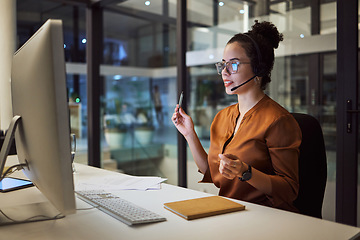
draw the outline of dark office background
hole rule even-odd
[[[313,115],[320,121],[324,133],[328,162],[328,180],[323,210],[325,219],[357,225],[358,168],[357,157],[358,121],[355,112],[349,112],[347,108],[358,109],[358,5],[357,1],[310,0],[259,0],[229,1],[191,0],[186,1],[164,0],[143,1],[125,0],[105,0],[94,2],[86,0],[17,0],[17,38],[19,47],[49,18],[63,19],[64,29],[64,48],[67,65],[67,81],[71,113],[72,131],[77,134],[79,145],[76,161],[137,175],[160,175],[168,178],[170,183],[206,191],[215,191],[197,184],[196,168],[183,139],[177,133],[169,120],[180,91],[185,90],[185,107],[195,121],[197,131],[205,148],[209,146],[209,126],[217,111],[237,100],[224,94],[222,83],[213,65],[221,57],[215,49],[222,49],[228,38],[238,32],[246,31],[255,19],[273,21],[284,34],[285,41],[278,51],[270,85],[266,92],[291,112],[301,112]],[[153,98],[155,85],[159,88],[162,110],[156,113]],[[119,130],[127,129],[121,138],[119,133],[116,140],[109,140],[110,128],[116,124]],[[352,119],[352,133],[345,128],[348,120]],[[186,63],[186,54],[191,54],[191,64]],[[349,98],[353,101],[351,107],[345,104]],[[310,45],[323,41],[318,47]],[[146,142],[142,141],[145,135],[150,139]]]

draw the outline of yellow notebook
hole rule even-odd
[[[218,196],[209,196],[211,197],[206,197],[175,202],[165,203],[164,206],[166,209],[188,220],[206,217],[221,214],[237,211],[244,210],[245,206],[225,198]]]

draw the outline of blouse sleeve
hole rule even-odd
[[[301,131],[299,126],[291,114],[287,114],[280,117],[270,126],[266,133],[265,137],[272,163],[275,175],[270,175],[272,187],[272,195],[267,197],[272,202],[273,206],[281,208],[286,205],[291,205],[296,198],[298,193],[299,187],[298,167],[299,147],[301,143]]]
[[[202,180],[199,181],[199,183],[213,183],[210,172],[209,167],[206,172],[203,176]],[[201,173],[199,169],[198,171],[200,173]]]

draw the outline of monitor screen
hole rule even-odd
[[[24,173],[45,196],[54,207],[64,215],[75,213],[75,202],[71,156],[69,116],[67,97],[62,20],[48,20],[13,56],[11,79],[13,114],[21,117],[15,133],[15,138],[18,158],[20,163],[26,165],[23,169]]]

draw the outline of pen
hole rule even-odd
[[[178,102],[179,108],[180,108],[182,104],[183,96],[183,91],[182,91],[179,98],[179,104]],[[179,112],[179,109],[178,110]]]

